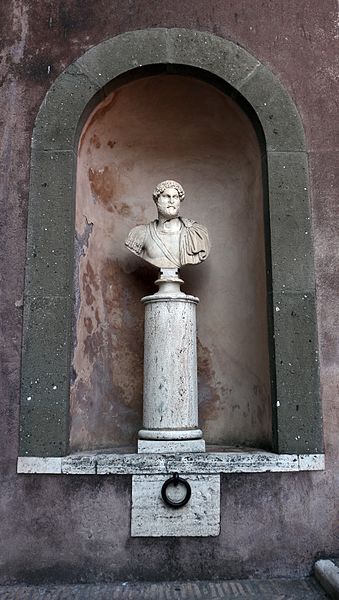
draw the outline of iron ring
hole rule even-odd
[[[178,473],[173,473],[173,476],[164,482],[161,490],[161,494],[162,498],[166,505],[170,506],[170,507],[175,509],[180,508],[187,504],[190,499],[191,495],[191,487],[189,483],[185,480],[179,477]],[[185,487],[186,491],[184,498],[179,501],[175,501],[170,499],[167,495],[167,490],[168,486],[173,485],[176,487],[179,483]]]

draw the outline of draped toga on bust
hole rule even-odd
[[[169,244],[165,244],[163,236],[158,234],[157,228],[158,224],[158,219],[147,224],[134,227],[130,232],[126,240],[125,244],[131,251],[145,260],[157,266],[162,267],[159,263],[161,258],[154,260],[148,254],[147,249],[150,244],[156,245],[159,251],[159,255],[163,257],[166,263],[170,263],[175,268],[188,264],[198,264],[206,259],[210,250],[210,244],[207,229],[203,226],[192,220],[184,217],[178,217],[181,224],[180,232],[178,235],[178,252],[174,253],[171,249]]]

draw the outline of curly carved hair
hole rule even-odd
[[[185,193],[183,188],[180,183],[177,182],[173,180],[165,180],[157,185],[154,190],[153,193],[153,198],[154,202],[156,202],[161,194],[167,189],[169,188],[173,188],[177,190],[179,197],[180,201],[183,201],[185,197]]]

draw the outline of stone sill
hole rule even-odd
[[[17,463],[17,473],[24,474],[107,475],[138,475],[169,474],[175,472],[189,474],[210,474],[284,472],[317,471],[325,469],[324,454],[276,454],[266,451],[246,449],[227,451],[200,453],[154,454],[117,453],[101,452],[82,453],[61,457],[35,457],[19,456]]]

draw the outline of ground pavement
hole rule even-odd
[[[55,585],[39,586],[6,586],[0,587],[0,600],[322,600],[329,598],[313,578],[298,579],[244,580],[210,582],[203,581],[197,582],[138,583],[100,584]]]

